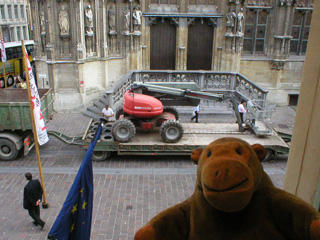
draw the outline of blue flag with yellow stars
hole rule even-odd
[[[93,202],[93,178],[92,159],[91,159],[95,145],[100,138],[102,127],[101,123],[95,134],[95,137],[92,139],[82,163],[72,186],[61,210],[48,235],[48,239],[67,240],[89,240],[91,231],[92,210]]]

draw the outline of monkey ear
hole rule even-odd
[[[260,162],[263,161],[266,155],[266,150],[262,145],[258,144],[254,144],[251,146],[256,153]]]
[[[192,155],[191,153],[191,158],[193,162],[197,165],[201,154],[203,150],[203,148],[201,148],[193,150]]]

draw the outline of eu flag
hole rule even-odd
[[[90,239],[92,214],[93,198],[93,178],[92,161],[91,159],[95,145],[100,137],[102,129],[101,123],[97,130],[94,138],[92,139],[85,156],[64,204],[61,210],[48,235],[48,239],[67,240],[86,240]]]

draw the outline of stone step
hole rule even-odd
[[[87,110],[81,113],[86,116],[94,119],[95,120],[99,120],[101,116],[97,114]]]
[[[104,97],[102,97],[98,100],[104,104],[104,106],[109,103],[107,99]]]
[[[96,103],[95,101],[93,105],[97,108],[100,109],[100,113],[101,111],[105,106],[105,104],[100,101],[96,101]]]
[[[87,110],[88,111],[92,112],[96,114],[100,114],[101,113],[101,109],[95,106],[90,106],[92,107],[88,107]]]

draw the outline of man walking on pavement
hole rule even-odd
[[[199,109],[200,111],[199,106],[198,104],[196,107],[195,105],[193,112],[194,112],[194,116],[191,118],[191,122],[194,118],[196,119],[196,123],[199,123],[198,119],[199,115]]]
[[[25,175],[25,177],[28,182],[24,188],[23,203],[23,208],[28,210],[29,215],[34,219],[33,224],[37,226],[40,225],[42,230],[45,224],[45,223],[40,217],[40,203],[42,199],[43,190],[41,185],[38,179],[32,180],[32,174],[28,171]]]

